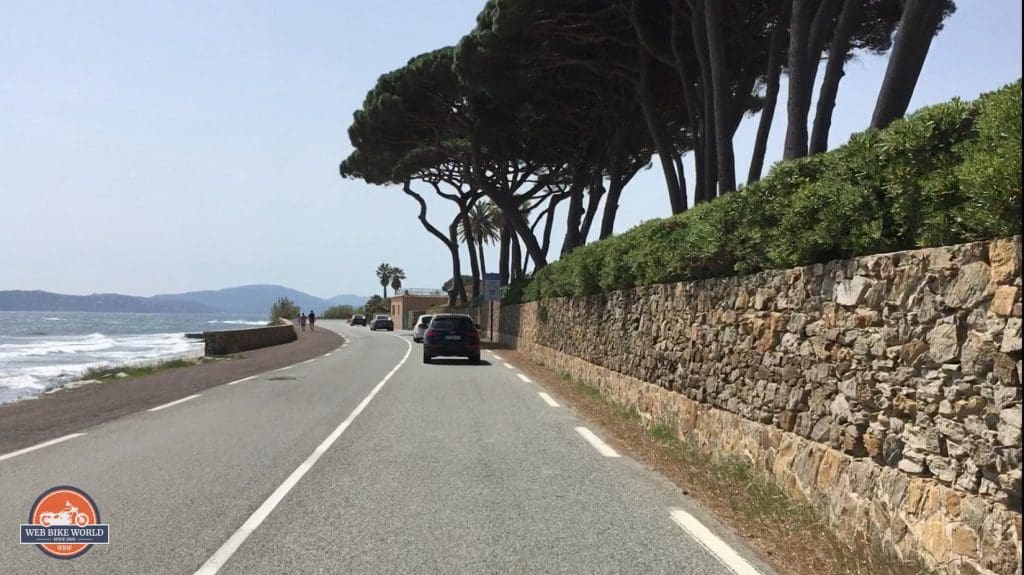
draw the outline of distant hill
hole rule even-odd
[[[363,305],[366,303],[370,296],[362,296],[351,294],[340,294],[327,299],[330,305],[349,305],[353,307],[358,307]]]
[[[328,307],[345,303],[352,305],[363,305],[368,297],[344,295],[327,300],[304,292],[277,285],[249,285],[217,290],[200,291],[177,294],[164,294],[153,296],[156,300],[187,302],[196,302],[224,312],[237,313],[266,313],[279,297],[287,297],[297,304],[304,311],[314,310],[320,314]],[[337,298],[355,298],[353,299],[338,299],[343,303],[334,303]],[[358,300],[357,304],[349,303]]]
[[[159,313],[209,313],[219,311],[209,306],[192,301],[158,300],[148,298],[115,294],[95,294],[83,296],[60,294],[37,290],[33,291],[10,290],[0,292],[0,310],[7,311],[69,311]]]

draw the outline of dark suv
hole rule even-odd
[[[479,326],[473,322],[473,318],[467,315],[451,314],[434,315],[424,335],[423,354],[423,362],[429,364],[435,356],[450,356],[465,357],[475,364],[480,362],[480,349]]]
[[[359,325],[366,326],[366,319],[364,315],[360,314],[354,314],[349,321],[349,325]]]

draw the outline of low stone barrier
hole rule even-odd
[[[1021,564],[1021,238],[879,255],[744,276],[652,286],[594,296],[548,300],[501,308],[501,341],[550,367],[598,387],[606,398],[637,408],[647,422],[667,425],[705,452],[744,457],[794,495],[815,502],[838,533],[875,540],[893,552],[945,573],[1020,573]]]
[[[223,355],[235,353],[292,342],[297,339],[297,334],[293,325],[286,320],[279,325],[249,329],[224,331],[215,331],[203,332],[205,343],[205,356]]]

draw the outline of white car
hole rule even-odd
[[[433,317],[432,315],[422,315],[418,320],[414,329],[413,338],[413,342],[423,342],[426,331]]]

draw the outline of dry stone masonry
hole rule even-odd
[[[872,256],[747,276],[652,286],[588,297],[551,300],[501,309],[501,329],[503,340],[593,382],[616,399],[633,403],[646,413],[701,413],[702,423],[678,424],[678,429],[716,449],[736,447],[781,479],[798,483],[791,490],[825,503],[834,525],[878,532],[901,552],[920,553],[934,568],[954,572],[1019,572],[1021,529],[1021,238]],[[852,483],[859,498],[852,510],[845,504]],[[714,435],[753,435],[726,444]]]

